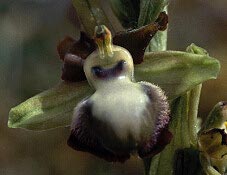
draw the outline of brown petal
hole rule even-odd
[[[57,49],[58,53],[60,57],[60,59],[64,61],[64,57],[65,55],[73,45],[75,41],[75,39],[69,36],[67,36],[63,39],[65,40],[63,40],[58,44]]]
[[[156,32],[160,30],[162,31],[166,29],[167,28],[168,18],[167,14],[165,12],[161,12],[159,16],[155,22],[142,27],[138,29],[127,31],[117,33],[113,39],[113,44],[118,45],[127,49],[131,54],[133,58],[134,64],[139,64],[143,61],[145,49],[146,49],[150,41],[156,33]]]
[[[81,38],[77,41],[71,37],[67,37],[62,41],[61,41],[57,47],[57,48],[60,58],[64,61],[64,65],[62,71],[62,79],[66,81],[76,82],[86,80],[86,78],[83,69],[83,62],[82,60],[84,59],[96,49],[96,46],[94,40],[90,38],[83,32],[81,32],[80,37]]]
[[[67,53],[64,58],[64,64],[62,70],[62,77],[61,75],[62,80],[73,82],[77,82],[81,81],[86,80],[86,78],[85,74],[83,70],[83,64],[84,60],[81,58],[75,55]]]
[[[87,36],[86,33],[82,32],[80,34],[80,38],[77,42],[74,38],[68,36],[62,41],[58,44],[57,49],[61,59],[64,60],[64,55],[65,57],[66,53],[70,53],[82,58],[82,59],[86,59],[87,56],[93,52],[96,48],[96,46],[94,40]]]
[[[80,57],[83,59],[87,59],[85,58],[92,53],[96,48],[96,45],[93,39],[92,40],[89,36],[88,37],[86,33],[82,32],[80,34],[80,39],[76,42],[75,42],[71,48],[70,47],[69,53],[71,53]]]

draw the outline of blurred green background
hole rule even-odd
[[[17,129],[11,129],[7,128],[8,113],[11,107],[15,106],[26,99],[55,85],[60,81],[61,69],[61,62],[58,57],[56,49],[57,43],[67,35],[78,37],[79,28],[74,25],[70,22],[69,17],[73,15],[70,0],[0,0],[0,110],[0,175],[102,175],[106,174],[113,175],[143,175],[143,166],[141,160],[134,158],[124,164],[116,164],[108,163],[89,154],[74,151],[66,145],[66,141],[69,134],[69,128],[64,128],[52,130],[44,132],[34,132]],[[170,21],[168,31],[168,48],[174,50],[184,50],[192,42],[208,50],[210,55],[219,59],[222,66],[221,72],[218,79],[206,82],[203,87],[199,115],[204,118],[213,106],[219,101],[223,100],[227,100],[227,0],[190,0],[174,0],[170,1],[169,14]],[[106,2],[103,0],[105,8],[109,8]]]

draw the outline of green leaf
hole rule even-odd
[[[167,44],[167,30],[163,31],[158,31],[154,36],[150,42],[148,47],[147,50],[147,51],[151,52],[160,51],[165,51],[167,47],[166,42]]]
[[[167,97],[172,100],[178,97],[194,87],[195,86],[207,80],[211,79],[215,79],[219,73],[220,67],[219,61],[207,55],[199,55],[191,53],[182,52],[176,51],[165,51],[161,52],[146,53],[145,57],[144,62],[138,65],[135,65],[135,75],[136,81],[147,81],[155,84],[160,86],[166,93]]]
[[[92,93],[91,89],[87,82],[73,83],[67,83],[63,82],[51,89],[43,92],[29,99],[17,106],[11,109],[9,114],[8,127],[13,128],[22,128],[32,130],[44,130],[69,125],[71,122],[73,110],[74,108],[80,100]]]
[[[107,17],[99,0],[72,0],[74,7],[80,20],[81,24],[84,29],[85,32],[92,37],[94,33],[95,26],[100,25],[105,25],[110,29],[113,34],[114,32],[114,28],[111,23],[109,19]]]

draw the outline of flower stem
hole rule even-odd
[[[188,127],[189,125],[189,131],[191,144],[195,147],[197,147],[197,122],[198,108],[200,97],[201,92],[202,84],[198,85],[195,88],[190,91],[189,104],[189,111],[188,113],[189,119],[188,123],[189,121]]]

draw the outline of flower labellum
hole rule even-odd
[[[171,141],[172,135],[167,129],[169,120],[169,106],[167,98],[161,88],[150,83],[146,82],[134,82],[134,66],[132,57],[128,50],[119,46],[112,45],[111,40],[111,33],[105,26],[101,25],[95,29],[95,36],[94,40],[98,46],[98,50],[96,50],[89,55],[84,62],[83,68],[87,79],[89,83],[95,90],[94,94],[81,101],[76,107],[74,111],[71,127],[71,134],[68,140],[68,145],[76,150],[81,151],[88,152],[106,160],[112,162],[123,162],[130,158],[131,153],[137,153],[142,158],[153,156],[161,151]]]

